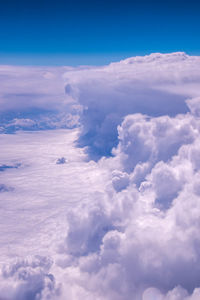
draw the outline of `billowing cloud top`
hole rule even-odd
[[[66,94],[74,99],[84,108],[81,116],[82,132],[80,139],[79,138],[80,145],[90,145],[91,154],[100,156],[110,154],[112,147],[117,145],[117,126],[127,114],[140,113],[152,116],[158,116],[165,115],[174,116],[179,113],[186,113],[188,108],[185,102],[187,98],[199,96],[200,92],[200,73],[199,69],[200,63],[200,58],[188,56],[184,53],[179,52],[170,54],[152,54],[148,56],[130,58],[118,63],[113,63],[108,66],[89,70],[72,71],[65,74],[66,82]]]
[[[0,157],[0,192],[2,213],[1,218],[2,233],[0,239],[3,261],[1,269],[0,299],[13,300],[65,300],[77,300],[82,298],[89,300],[196,300],[200,299],[200,235],[200,57],[190,56],[180,52],[169,54],[152,54],[148,56],[131,58],[102,67],[62,68],[29,68],[0,67],[2,73],[1,108],[2,147]],[[10,136],[5,132],[18,132]],[[22,129],[30,130],[25,134]]]

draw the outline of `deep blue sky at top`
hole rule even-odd
[[[166,1],[146,0],[135,1],[121,0],[92,0],[0,0],[0,63],[21,64],[100,64],[130,56],[147,54],[153,52],[161,52],[184,51],[190,54],[200,54],[200,1],[196,0],[185,1],[173,0]]]

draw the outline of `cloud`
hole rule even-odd
[[[196,288],[192,294],[193,295],[188,295],[187,291],[179,286],[170,291],[165,295],[162,294],[159,290],[154,288],[150,288],[145,291],[143,295],[143,299],[141,300],[175,300],[173,299],[178,300],[184,299],[191,300],[196,300],[198,299],[200,295],[200,290]]]
[[[113,147],[117,145],[117,127],[122,121],[125,116],[129,114],[140,113],[155,117],[163,115],[174,116],[179,113],[186,113],[188,110],[185,100],[190,97],[192,98],[200,92],[199,88],[200,76],[199,67],[200,61],[199,57],[193,57],[189,56],[184,53],[173,53],[171,54],[153,54],[149,56],[132,58],[116,63],[111,64],[107,66],[89,70],[72,71],[65,74],[66,88],[66,94],[70,100],[72,97],[76,103],[82,105],[82,111],[81,118],[82,130],[79,139],[79,145],[85,146],[89,146],[88,151],[91,158],[98,158],[104,155],[109,155]]]
[[[124,189],[129,185],[129,177],[127,173],[119,171],[120,170],[114,170],[112,174],[113,175],[112,180],[112,184],[115,190],[119,192]]]
[[[5,267],[2,271],[1,281],[0,288],[0,292],[2,299],[12,300],[19,299],[23,300],[32,299],[55,299],[60,293],[59,289],[56,285],[53,275],[49,273],[49,269],[51,265],[51,261],[44,257],[36,256],[36,257],[23,260],[19,260],[11,265]],[[15,283],[13,286],[13,282]]]
[[[6,66],[0,66],[1,85],[0,98],[0,133],[12,133],[18,130],[36,130],[62,128],[71,128],[77,126],[78,122],[76,109],[68,105],[65,95],[64,81],[62,76],[67,71],[72,69],[64,66],[55,68],[47,67],[28,67]]]
[[[51,131],[41,125],[43,117],[51,121],[51,116],[40,110],[47,102],[34,98],[42,117],[16,117],[17,97],[13,101],[13,117],[2,126],[18,126],[22,130],[14,134],[1,134],[1,165],[4,171],[0,173],[1,187],[13,186],[13,190],[0,193],[1,212],[0,221],[2,233],[0,239],[2,260],[6,263],[1,268],[0,298],[10,300],[20,299],[27,300],[33,299],[72,300],[82,299],[93,300],[197,300],[200,296],[200,247],[199,231],[200,227],[200,155],[199,84],[200,78],[199,67],[200,61],[199,57],[191,57],[183,53],[153,54],[149,56],[131,58],[105,67],[64,70],[66,106],[63,101],[52,100],[52,113],[59,124],[59,116],[69,111],[73,118],[79,114],[80,127],[72,129],[60,129],[60,125],[51,127]],[[59,70],[47,69],[43,80],[61,80]],[[41,94],[43,89],[42,85],[35,90],[36,75],[42,74],[40,68],[32,75],[35,93]],[[26,88],[15,88],[20,93],[27,93]],[[14,76],[23,71],[26,75],[27,69],[18,69]],[[34,132],[24,131],[36,126]],[[14,167],[20,162],[23,168]],[[59,89],[56,82],[54,94]],[[4,113],[7,114],[7,109],[4,105]],[[13,255],[17,259],[13,263]],[[56,108],[61,104],[61,109]]]

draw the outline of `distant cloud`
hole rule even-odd
[[[48,67],[28,67],[6,66],[0,66],[1,89],[0,94],[0,133],[11,133],[20,130],[39,130],[61,128],[72,128],[78,124],[77,114],[74,108],[70,108],[66,100],[64,82],[62,76],[68,69],[71,70],[71,68],[65,67],[57,67],[52,68]]]

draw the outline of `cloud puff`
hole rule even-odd
[[[52,262],[45,257],[37,256],[35,257],[24,260],[20,260],[8,266],[8,265],[3,268],[1,278],[0,291],[1,299],[13,300],[18,299],[24,300],[33,299],[54,299],[58,297],[60,293],[59,289],[56,285],[54,277],[49,271]]]
[[[165,116],[154,118],[145,117],[144,115],[137,114],[125,117],[125,118],[120,127],[118,127],[119,137],[119,146],[113,151],[117,156],[119,152],[120,159],[124,169],[129,172],[139,163],[141,164],[146,163],[153,164],[157,161],[167,161],[174,155],[175,155],[182,144],[188,144],[194,141],[198,133],[193,119],[189,116],[180,115],[175,118],[170,118],[169,116]]]
[[[113,178],[112,176],[112,184],[116,191],[118,191],[118,192],[126,188],[129,184],[129,177],[127,173],[119,171],[120,170],[114,170],[112,174]]]

